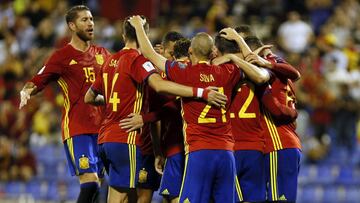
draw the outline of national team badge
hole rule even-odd
[[[103,65],[104,61],[103,55],[100,54],[96,54],[95,56],[96,60],[99,65]]]
[[[139,175],[139,183],[143,183],[147,182],[147,180],[148,172],[144,169],[146,168],[144,168],[140,170]]]
[[[83,154],[81,158],[79,158],[79,167],[82,169],[88,169],[89,167],[89,161],[88,157],[87,157],[84,155]]]

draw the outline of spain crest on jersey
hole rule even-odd
[[[88,157],[87,157],[84,155],[83,154],[81,158],[79,158],[79,167],[82,169],[88,169],[89,167],[89,161]]]
[[[103,65],[104,61],[103,55],[99,54],[97,54],[95,55],[96,61],[99,65]]]

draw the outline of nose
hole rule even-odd
[[[94,24],[93,20],[89,19],[88,22],[88,26],[93,27],[94,25]]]

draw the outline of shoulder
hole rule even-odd
[[[91,45],[92,49],[93,49],[98,53],[110,53],[106,48],[101,46],[95,45]]]
[[[218,68],[223,71],[229,72],[233,72],[237,70],[238,70],[238,68],[235,64],[231,63],[224,63],[226,64],[217,65],[219,66],[213,65],[214,66],[217,68]]]
[[[77,53],[77,51],[69,44],[68,44],[63,47],[55,50],[50,56],[50,59],[54,60],[65,61],[68,59],[73,58]]]
[[[54,50],[50,55],[47,61],[47,63],[54,63],[61,62],[69,58],[70,58],[71,54],[71,50],[67,47],[69,46],[64,46],[66,47],[63,47],[59,49]]]
[[[177,61],[175,60],[170,61],[172,60],[168,60],[167,59],[166,64],[168,68],[172,68],[176,67],[181,69],[185,69],[190,66],[191,66],[191,63]]]

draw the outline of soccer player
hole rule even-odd
[[[131,113],[139,114],[142,108],[144,84],[148,84],[157,92],[178,95],[184,97],[196,97],[205,99],[211,104],[216,106],[225,105],[227,99],[226,96],[211,89],[198,88],[180,85],[172,82],[163,80],[154,67],[138,50],[137,35],[134,28],[130,24],[127,17],[123,24],[125,48],[110,57],[104,65],[101,74],[99,74],[94,83],[85,95],[85,102],[95,105],[106,103],[104,120],[101,126],[98,140],[99,148],[99,152],[109,176],[109,193],[108,200],[110,203],[117,202],[128,202],[128,194],[134,191],[138,180],[140,168],[139,135],[138,131],[127,132],[119,126],[119,121],[125,118]],[[148,23],[141,23],[141,29],[148,29]],[[98,99],[98,95],[104,95],[104,100]],[[141,22],[145,22],[140,16]]]
[[[110,54],[105,48],[89,44],[94,36],[94,24],[92,15],[89,9],[83,5],[78,5],[69,9],[66,15],[66,22],[72,34],[70,43],[64,47],[54,52],[36,76],[26,83],[20,93],[21,99],[19,107],[21,109],[31,97],[41,91],[52,81],[57,81],[62,90],[64,97],[64,107],[62,117],[62,138],[71,175],[78,176],[80,184],[80,193],[76,202],[93,202],[96,198],[98,191],[103,168],[102,163],[98,157],[97,144],[98,132],[102,116],[101,111],[98,107],[87,105],[83,102],[83,96],[94,81],[99,71],[101,66]]]
[[[160,148],[165,149],[164,142],[162,142],[160,147],[159,134],[162,141],[165,135],[172,135],[165,139],[172,140],[180,145],[180,149],[183,144],[182,133],[182,127],[180,111],[176,114],[173,109],[169,110],[174,113],[174,116],[164,118],[160,121],[154,119],[154,115],[159,114],[160,110],[162,115],[166,115],[163,109],[170,109],[162,106],[167,102],[169,102],[168,106],[173,106],[172,101],[176,98],[173,96],[163,95],[157,94],[151,87],[146,86],[145,90],[144,103],[141,115],[135,114],[131,114],[120,122],[120,126],[131,131],[142,127],[141,142],[140,148],[142,155],[142,166],[139,174],[138,195],[138,203],[147,202],[151,202],[154,191],[158,190],[160,183],[160,174],[156,172],[154,163],[155,161],[155,156],[157,157],[156,161],[163,163],[164,161],[162,157]],[[161,51],[162,55],[170,60],[174,59],[174,44],[176,40],[185,39],[179,32],[172,31],[165,34],[163,38],[162,45],[163,51]],[[164,191],[166,197],[170,195],[169,191],[165,187]],[[159,72],[164,80],[166,77],[165,72]],[[171,185],[178,181],[171,180]],[[151,122],[159,121],[157,123],[151,123]],[[181,133],[181,136],[176,136]],[[180,182],[182,177],[180,176]]]
[[[162,54],[164,57],[170,60],[175,60],[174,51],[174,46],[177,40],[184,39],[184,38],[181,33],[175,31],[171,31],[167,33],[166,33],[162,40],[163,53]]]
[[[269,112],[272,107],[266,107],[265,105],[263,120],[264,118],[263,126],[268,130],[265,130],[265,158],[266,178],[268,184],[269,182],[268,195],[268,201],[272,201],[277,202],[277,201],[296,202],[297,180],[300,166],[301,148],[300,140],[296,132],[296,124],[294,119],[279,119]],[[265,91],[271,91],[273,96],[279,101],[279,103],[295,109],[296,100],[294,87],[291,79],[285,78],[278,74],[277,73],[275,79]],[[280,64],[285,64],[285,62],[278,58],[268,54],[265,58],[273,63]]]
[[[195,99],[182,98],[182,111],[184,126],[185,154],[186,153],[184,174],[182,186],[180,193],[180,202],[209,202],[211,198],[216,202],[234,202],[235,183],[235,167],[233,151],[233,140],[230,124],[226,116],[226,109],[229,105],[228,104],[223,108],[217,108]],[[191,85],[208,86],[206,85],[220,86],[219,90],[230,98],[232,90],[236,84],[242,77],[242,71],[232,64],[224,64],[220,66],[214,65],[210,65],[210,59],[214,46],[212,38],[208,34],[202,33],[198,33],[191,41],[191,45],[189,51],[192,65],[188,65],[172,61],[168,61],[163,57],[154,51],[145,33],[139,16],[135,16],[130,19],[131,24],[135,27],[138,39],[142,53],[147,57],[159,68],[166,71],[168,79],[184,84]],[[251,72],[257,72],[258,68],[242,60],[235,56],[229,56],[231,60],[238,62],[240,67]]]
[[[261,95],[261,90],[256,86],[257,84],[247,79],[246,81],[239,83],[237,87],[234,91],[234,97],[229,110],[233,136],[235,140],[234,151],[237,178],[236,185],[236,201],[247,202],[261,202],[266,200],[265,170],[264,169],[264,156],[263,154],[265,142],[260,120],[261,116],[260,111],[259,98]],[[238,44],[234,41],[228,40],[218,34],[215,38],[215,44],[221,55],[229,53],[241,53]],[[270,79],[270,73],[267,71],[267,79]]]
[[[157,129],[160,127],[160,134],[161,136],[169,131],[171,131],[170,133],[177,129],[175,126],[168,127],[172,124],[172,118],[166,120],[162,119],[159,127],[158,123],[150,124],[145,124],[144,129],[143,127],[144,139],[150,141],[150,137],[153,141],[147,144],[143,142],[147,149],[147,153],[143,153],[142,168],[140,172],[140,177],[145,177],[146,173],[146,180],[139,179],[138,194],[138,202],[151,202],[152,196],[154,191],[158,190],[160,183],[161,179],[159,175],[156,171],[154,163],[155,159],[154,153],[159,156],[160,149],[155,149],[161,146],[158,142],[158,135],[156,135]],[[174,59],[174,45],[177,40],[185,38],[179,33],[174,31],[166,33],[162,40],[163,56],[170,59]],[[152,88],[148,87],[147,89],[148,93],[149,105],[149,110],[156,111],[161,108],[161,104],[165,102],[170,99],[175,99],[175,96],[168,97],[156,94]],[[153,136],[151,137],[150,133],[150,127],[156,129],[152,130]],[[166,78],[165,73],[161,72],[162,79]]]
[[[131,130],[141,127],[136,125],[137,121],[135,120],[139,119],[142,124],[149,122],[154,122],[161,119],[161,125],[162,129],[160,139],[160,144],[162,151],[162,155],[158,154],[155,160],[155,166],[157,173],[162,174],[162,178],[159,192],[164,198],[164,202],[171,202],[175,203],[179,201],[178,198],[180,191],[183,174],[185,156],[184,153],[184,145],[182,129],[182,123],[180,99],[173,98],[156,111],[145,114],[139,118],[134,117],[121,120],[120,125]],[[191,41],[184,38],[175,42],[173,55],[178,62],[186,63],[190,62],[188,51]],[[166,157],[165,166],[163,155]]]
[[[235,140],[235,157],[237,176],[240,183],[236,185],[237,195],[237,200],[247,202],[261,202],[266,200],[265,170],[264,169],[264,155],[263,155],[265,143],[261,122],[260,101],[263,96],[265,85],[259,86],[255,83],[249,80],[239,85],[229,111],[232,126],[232,130]],[[215,37],[215,43],[218,49],[222,54],[227,53],[235,53],[240,51],[237,44],[234,45],[235,42],[230,40],[234,40],[241,43],[241,40],[236,40],[239,36],[227,29],[220,31],[224,33],[227,40],[220,36]],[[291,108],[279,105],[272,105],[272,111],[279,112],[280,116],[289,116],[288,114],[294,113]],[[287,71],[286,67],[275,67],[269,62],[263,62],[257,62],[272,71],[274,68],[279,69],[283,72]],[[271,104],[276,103],[276,101],[267,99],[266,104]],[[249,41],[246,37],[244,40],[251,48],[254,43],[249,43]],[[269,71],[266,79],[270,79]],[[267,82],[267,80],[262,82]]]
[[[265,174],[266,182],[269,187],[267,189],[267,200],[275,202],[281,201],[288,202],[296,202],[297,180],[298,176],[301,152],[301,146],[299,138],[295,131],[296,126],[295,121],[297,114],[295,107],[296,101],[293,85],[293,81],[300,79],[300,74],[296,69],[279,57],[273,54],[268,47],[263,53],[264,58],[271,62],[274,66],[273,71],[275,77],[271,81],[270,86],[266,87],[261,100],[263,107],[262,125],[264,129],[265,145]],[[249,44],[255,49],[259,48],[263,45],[260,40],[255,37],[246,37]],[[288,108],[278,109],[281,111],[274,111],[276,105],[284,106]],[[289,108],[293,110],[290,114],[283,113]],[[275,99],[273,103],[269,105],[268,101]]]

